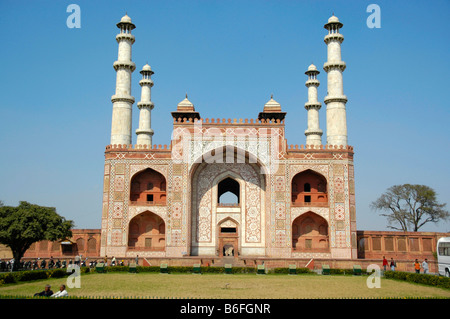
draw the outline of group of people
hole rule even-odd
[[[420,273],[421,266],[424,274],[427,274],[429,270],[428,263],[428,261],[426,257],[422,263],[421,263],[417,260],[419,259],[415,259],[415,265],[414,263],[415,271],[416,273]]]
[[[64,297],[68,296],[68,293],[64,284],[61,285],[58,292],[54,293],[53,292],[51,289],[51,286],[47,284],[44,288],[44,290],[38,293],[34,294],[34,296],[48,297],[57,298]]]
[[[83,267],[95,268],[99,261],[93,259],[88,262],[88,258],[83,258],[82,254],[73,258],[75,259],[63,260],[57,259],[55,260],[52,256],[48,261],[44,258],[37,258],[33,260],[19,261],[18,265],[14,268],[15,259],[7,260],[0,260],[0,271],[3,272],[15,270],[28,270],[49,269],[66,268],[73,264]],[[107,256],[100,262],[104,262],[104,266],[110,265],[111,266],[125,266],[124,260],[117,261],[115,257],[109,258]],[[138,256],[136,256],[136,265],[138,262]]]
[[[87,267],[88,265],[88,258],[82,258],[82,256],[76,256],[73,260],[69,258],[69,261],[65,260],[55,259],[52,257],[47,261],[44,257],[43,259],[39,258],[33,260],[21,261],[16,265],[16,268],[14,268],[14,259],[9,260],[5,261],[0,259],[0,271],[3,272],[15,270],[27,270],[50,269],[66,268],[73,264],[77,265],[80,267]],[[89,268],[94,268],[97,264],[97,260],[91,260],[89,263]],[[112,265],[115,265],[115,259],[114,261]],[[123,260],[121,264],[123,265]]]
[[[13,269],[15,260],[13,258],[9,260],[1,260],[0,258],[0,270],[1,272],[10,271]]]
[[[422,263],[421,263],[417,260],[419,259],[415,259],[414,268],[416,273],[420,273],[420,270],[423,269],[423,273],[427,275],[429,271],[429,267],[427,258],[426,257]],[[397,266],[395,261],[392,257],[390,261],[388,261],[383,255],[383,267],[385,272],[387,269],[387,267],[389,267],[391,271],[395,271],[395,270]]]

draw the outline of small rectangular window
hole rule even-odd
[[[311,196],[307,195],[308,196],[304,196],[304,201],[307,202],[311,202]]]
[[[221,230],[222,233],[236,233],[236,228],[232,227],[222,227]]]
[[[147,197],[147,201],[149,202],[153,202],[153,195],[148,194]]]

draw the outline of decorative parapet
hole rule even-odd
[[[163,151],[161,152],[167,151],[167,152],[171,151],[171,145],[164,144],[164,145],[159,144],[159,145],[154,144],[153,146],[136,144],[135,145],[129,144],[130,145],[124,144],[114,144],[112,145],[108,145],[107,144],[105,152],[114,151],[146,151],[144,150],[151,151]]]
[[[113,64],[113,66],[116,71],[120,68],[127,68],[133,71],[136,69],[136,66],[134,62],[130,61],[122,61],[118,60],[120,61],[115,61]]]
[[[324,69],[327,73],[331,70],[336,69],[340,70],[342,73],[346,68],[346,63],[342,61],[331,61],[329,62],[325,62],[323,67]]]
[[[218,119],[210,118],[212,119],[206,118],[194,119],[194,120],[186,118],[174,118],[174,124],[197,124],[232,125],[284,125],[284,120],[276,119],[235,119],[237,118],[232,119],[228,118],[228,119],[222,118],[224,119],[216,118]]]
[[[290,144],[287,148],[288,153],[289,152],[294,152],[299,151],[299,152],[307,150],[308,151],[312,151],[310,150],[317,151],[348,151],[353,152],[353,146],[349,146],[349,145],[345,146],[341,145],[299,145],[294,145]]]
[[[342,43],[344,40],[344,36],[342,34],[338,33],[329,33],[331,34],[327,34],[324,38],[324,42],[327,44],[332,41],[334,40],[340,42],[338,43]]]
[[[116,35],[116,41],[119,42],[122,40],[127,40],[134,44],[135,40],[135,36],[130,33],[120,33]]]

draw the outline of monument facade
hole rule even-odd
[[[284,134],[286,113],[272,96],[254,119],[231,119],[203,118],[186,95],[173,112],[173,133],[168,145],[152,145],[151,111],[155,106],[151,99],[153,69],[146,63],[140,72],[141,100],[136,104],[139,111],[139,126],[136,131],[136,144],[132,143],[132,111],[135,100],[131,91],[132,75],[136,68],[131,53],[135,39],[132,30],[136,27],[126,14],[117,25],[119,33],[116,37],[119,47],[117,60],[113,65],[117,73],[115,94],[111,98],[113,106],[110,144],[106,146],[105,155],[102,221],[100,255],[130,257],[230,256],[238,257],[323,258],[344,259],[357,258],[357,245],[353,148],[347,144],[346,105],[347,99],[343,91],[343,75],[346,65],[341,59],[342,23],[333,15],[324,26],[328,32],[324,39],[328,52],[328,58],[323,67],[327,74],[326,119],[326,141],[322,142],[319,114],[322,104],[318,101],[319,80],[317,67],[310,64],[305,73],[308,99],[305,104],[307,124],[304,143],[288,144]]]

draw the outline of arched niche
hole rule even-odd
[[[295,206],[327,206],[328,204],[327,179],[324,176],[314,171],[308,169],[295,175],[292,180],[291,188],[291,192],[292,204]]]
[[[324,218],[312,212],[308,212],[303,214],[295,219],[292,224],[292,246],[294,251],[307,252],[329,252],[329,247],[328,224]]]
[[[160,173],[150,168],[148,168],[134,175],[131,180],[130,191],[130,200],[131,204],[164,205],[166,204],[166,181],[164,176]]]
[[[246,226],[237,232],[243,236],[238,240],[258,247],[242,251],[243,255],[252,254],[262,255],[265,250],[265,236],[263,224],[265,220],[265,211],[266,169],[259,160],[244,150],[232,147],[221,150],[220,146],[212,153],[217,161],[211,161],[211,156],[203,156],[193,163],[190,169],[190,180],[188,185],[191,196],[191,203],[188,214],[189,232],[189,238],[191,239],[190,252],[192,256],[217,255],[217,245],[219,230],[215,222],[217,214],[223,214],[227,213],[240,214],[238,218],[240,225]],[[227,207],[220,207],[218,185],[222,181],[229,177],[239,183],[239,207],[234,207],[227,212]]]
[[[157,251],[165,251],[165,223],[161,217],[149,211],[146,211],[132,218],[129,224],[128,241],[128,250]]]
[[[218,183],[218,187],[217,188],[218,192],[217,197],[219,206],[220,205],[226,206],[235,205],[237,206],[240,202],[240,187],[239,182],[229,176]]]
[[[237,257],[239,254],[239,226],[238,222],[231,218],[226,218],[218,223],[218,234],[217,249],[219,257],[230,257],[232,256]]]

